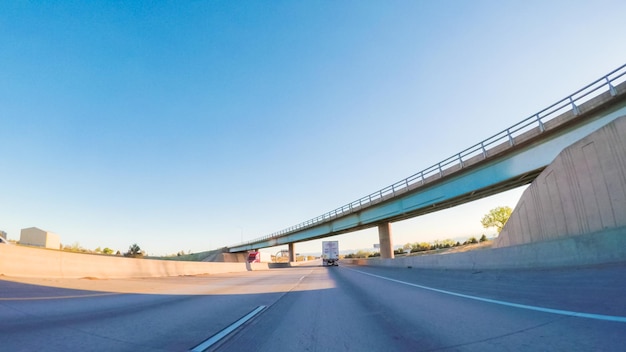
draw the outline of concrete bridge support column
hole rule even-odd
[[[295,246],[294,243],[290,243],[288,244],[289,256],[289,262],[295,262],[296,260]]]
[[[378,224],[379,240],[381,258],[388,259],[392,259],[394,258],[392,238],[391,229],[391,223]]]

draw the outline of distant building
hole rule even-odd
[[[49,232],[45,231],[35,227],[30,228],[22,229],[20,235],[20,239],[19,243],[22,245],[26,245],[54,249],[60,249],[60,237],[56,234]]]
[[[7,233],[5,231],[1,231],[0,229],[0,237],[4,238],[6,241],[7,237]]]

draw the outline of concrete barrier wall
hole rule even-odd
[[[191,262],[127,258],[123,257],[84,254],[11,245],[0,245],[0,275],[16,277],[80,278],[86,277],[107,278],[154,277],[211,274],[257,270],[267,270],[270,266],[266,263],[225,263]]]
[[[596,232],[608,229],[626,226],[626,116],[623,116],[563,150],[557,157],[532,183],[525,191],[505,226],[494,243],[494,248],[543,241]]]
[[[347,259],[341,261],[360,265],[395,267],[405,267],[436,269],[466,269],[470,270],[495,269],[508,269],[570,267],[626,262],[626,227],[621,227],[590,234],[576,236],[560,239],[501,248],[483,249],[460,253],[398,257],[394,259]]]
[[[399,257],[395,259],[346,259],[341,261],[360,265],[445,269],[471,269],[475,270],[490,269],[541,268],[582,266],[600,264],[626,262],[626,226],[595,233],[569,237],[561,239],[501,248],[485,249],[461,253]],[[105,278],[155,277],[212,274],[261,270],[268,270],[271,264],[265,263],[221,263],[169,261],[92,255],[0,244],[0,275],[17,277],[78,278],[90,277]]]

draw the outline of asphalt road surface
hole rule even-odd
[[[376,268],[341,265],[337,267],[306,266],[241,273],[185,277],[114,280],[80,279],[21,279],[0,277],[0,351],[361,351],[626,351],[626,263],[586,268],[514,271],[452,271],[403,268]]]

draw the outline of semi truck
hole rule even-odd
[[[338,266],[339,256],[338,241],[322,241],[322,258],[324,266]]]
[[[259,251],[252,251],[248,253],[248,260],[247,258],[248,263],[249,263],[272,262],[271,255],[272,254],[267,253],[263,253]]]

